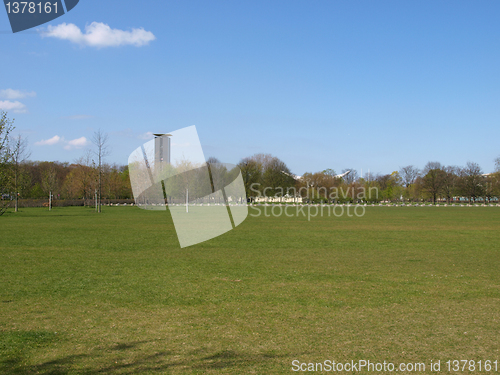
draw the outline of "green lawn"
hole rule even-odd
[[[500,207],[368,207],[364,217],[316,217],[309,221],[303,217],[250,217],[232,232],[203,243],[180,250],[172,222],[167,212],[144,211],[134,207],[105,207],[100,215],[91,209],[70,207],[52,209],[24,209],[19,213],[8,212],[0,218],[0,374],[21,374],[252,373],[259,374],[292,373],[292,361],[309,362],[365,360],[375,362],[425,362],[441,360],[441,372],[446,372],[443,362],[456,359],[500,360]]]

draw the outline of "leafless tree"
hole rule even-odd
[[[344,172],[350,171],[350,173],[343,177],[344,182],[348,185],[352,184],[354,182],[358,179],[358,173],[355,169],[351,168],[346,168],[348,169],[343,169],[341,173],[346,173]]]
[[[428,162],[424,168],[423,173],[426,174],[431,170],[442,169],[442,166],[440,162]]]
[[[9,135],[14,128],[13,121],[6,117],[8,112],[0,111],[0,217],[6,211],[10,204],[10,196],[8,200],[2,200],[2,193],[10,193],[11,183],[11,172],[10,168],[11,160],[11,150],[9,147]]]
[[[407,188],[414,184],[416,180],[420,175],[420,170],[412,165],[409,165],[404,167],[400,168],[400,175],[402,179],[404,186]]]
[[[420,170],[412,165],[408,165],[400,168],[399,174],[401,178],[403,187],[404,185],[404,190],[403,194],[410,200],[415,198],[415,184],[417,180],[421,174]]]
[[[19,184],[21,177],[22,171],[21,164],[29,158],[30,154],[28,147],[28,140],[19,135],[11,141],[13,145],[12,150],[13,174],[14,182],[13,180],[15,199],[15,212],[18,212],[19,186]]]
[[[92,139],[92,143],[96,146],[96,151],[94,152],[98,160],[98,194],[97,198],[98,200],[97,205],[97,209],[100,214],[101,210],[101,206],[102,184],[102,165],[103,159],[107,156],[109,152],[107,144],[108,139],[108,135],[105,133],[103,133],[100,128],[99,130],[95,132]]]

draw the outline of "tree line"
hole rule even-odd
[[[293,174],[285,162],[269,154],[257,154],[242,159],[237,163],[241,171],[247,196],[251,201],[262,196],[284,198],[295,198],[300,197],[307,202],[378,202],[382,201],[401,202],[443,201],[450,203],[458,198],[471,203],[479,200],[483,202],[498,201],[500,194],[500,157],[495,160],[496,169],[495,173],[485,174],[477,163],[469,162],[463,167],[441,165],[439,162],[429,162],[422,170],[412,165],[402,167],[390,174],[383,174],[359,176],[355,169],[345,169],[340,172],[351,172],[340,178],[332,168],[317,172],[306,172],[299,178]],[[84,205],[94,205],[96,199],[100,203],[101,199],[133,199],[128,166],[112,165],[102,162],[107,153],[107,136],[98,130],[93,137],[94,151],[89,150],[79,159],[73,163],[67,163],[40,161],[30,161],[26,140],[19,136],[15,138],[10,137],[15,126],[5,112],[0,112],[0,197],[0,216],[13,201],[17,211],[17,199],[34,199],[47,198],[51,193],[55,199],[81,199]],[[220,161],[214,158],[209,158],[206,163],[214,165]]]
[[[469,162],[463,167],[453,166],[445,166],[438,162],[428,162],[422,170],[412,165],[402,167],[390,174],[366,174],[362,177],[352,168],[342,170],[342,173],[350,171],[346,176],[339,177],[332,168],[318,172],[307,172],[298,178],[293,176],[284,162],[268,154],[256,154],[256,155],[242,159],[238,165],[241,169],[247,195],[251,199],[263,196],[272,197],[300,197],[310,202],[378,202],[382,201],[395,202],[419,202],[428,201],[434,203],[441,201],[448,203],[455,201],[464,201],[471,203],[478,201],[485,202],[498,201],[500,194],[500,157],[495,160],[496,169],[495,173],[485,174],[477,163]]]
[[[12,203],[17,212],[19,199],[35,199],[48,198],[50,193],[54,199],[81,199],[84,205],[94,205],[96,196],[99,203],[101,199],[131,199],[132,195],[128,170],[128,166],[104,163],[103,158],[107,155],[106,146],[107,136],[100,131],[95,132],[93,140],[95,151],[87,150],[82,157],[73,163],[62,162],[34,161],[29,160],[30,153],[27,148],[27,141],[20,136],[14,138],[10,136],[14,128],[13,121],[8,118],[6,112],[0,112],[0,216]]]

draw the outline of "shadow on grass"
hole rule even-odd
[[[38,331],[34,332],[8,332],[2,331],[0,335],[0,374],[37,374],[54,375],[77,374],[114,374],[163,373],[172,370],[182,370],[200,372],[229,368],[237,370],[262,364],[276,359],[290,357],[290,355],[276,354],[272,352],[260,354],[253,354],[228,350],[211,353],[203,348],[192,351],[182,356],[172,351],[162,351],[147,355],[141,353],[141,345],[148,343],[150,341],[138,341],[121,343],[105,348],[97,349],[85,354],[68,355],[42,363],[33,363],[34,351],[61,340],[56,334]],[[124,355],[133,359],[124,359]]]
[[[219,369],[231,367],[238,368],[242,368],[265,362],[270,360],[289,357],[289,355],[281,355],[272,353],[254,354],[249,354],[241,353],[229,350],[225,350],[212,355],[201,358],[200,363],[193,364],[192,368],[197,369]]]
[[[59,339],[55,332],[39,331],[0,331],[0,372],[3,374],[26,374],[37,373],[39,366],[30,366],[26,365],[27,360],[26,357],[32,352],[36,350],[47,346]],[[87,355],[77,355],[64,358],[49,362],[40,366],[42,373],[56,375],[67,373],[64,371],[59,371],[60,367],[73,362],[78,357],[84,357]],[[49,368],[49,372],[44,370]]]

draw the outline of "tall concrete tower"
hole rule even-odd
[[[171,160],[170,158],[171,152],[171,144],[170,140],[171,134],[154,134],[155,138],[155,169],[162,170],[165,165],[170,164]]]

